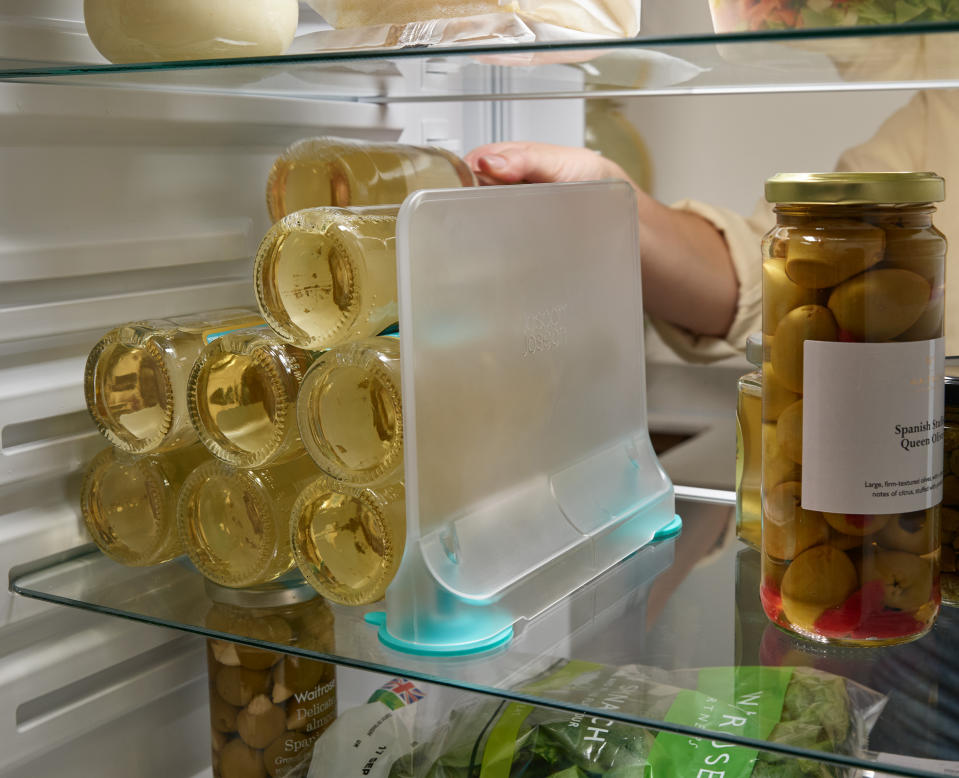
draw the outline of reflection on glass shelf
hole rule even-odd
[[[928,768],[901,766],[902,756],[959,760],[959,672],[954,671],[954,648],[959,642],[959,610],[944,608],[935,629],[919,641],[897,647],[850,649],[809,644],[783,633],[768,622],[759,603],[759,554],[734,540],[732,505],[679,500],[677,508],[686,525],[680,538],[644,548],[588,587],[523,625],[510,645],[477,656],[442,659],[401,654],[384,647],[364,617],[378,607],[331,607],[333,622],[323,620],[324,634],[306,631],[293,645],[269,641],[267,633],[209,620],[214,604],[203,578],[182,559],[151,568],[126,568],[87,547],[13,571],[10,586],[21,595],[289,653],[485,693],[516,701],[537,703],[687,735],[703,734],[694,722],[676,721],[661,704],[612,706],[595,696],[575,696],[566,684],[529,684],[530,678],[574,660],[621,668],[637,665],[642,676],[658,683],[671,680],[694,690],[698,673],[687,668],[732,667],[810,667],[843,677],[854,706],[875,698],[856,689],[871,689],[889,698],[873,726],[868,749],[893,755],[878,763],[894,775],[932,775]],[[759,738],[705,724],[706,729],[725,742],[750,745],[775,753],[824,760],[834,766],[816,775],[839,774],[835,765],[877,766],[865,752],[857,756],[817,753],[822,743],[814,738],[785,736],[780,728]]]
[[[0,64],[0,80],[272,95],[290,94],[310,98],[383,102],[482,99],[526,99],[568,97],[907,88],[945,88],[959,86],[959,22],[933,24],[839,28],[820,30],[783,30],[735,34],[644,37],[599,42],[569,42],[515,46],[483,46],[330,52],[257,58],[120,65],[60,65],[53,67],[19,67]]]

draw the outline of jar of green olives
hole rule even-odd
[[[762,366],[762,602],[768,617],[781,626],[817,641],[867,645],[897,643],[923,635],[932,625],[939,609],[940,508],[943,492],[944,277],[946,241],[933,224],[934,203],[944,199],[944,180],[931,173],[825,173],[777,175],[766,182],[766,199],[775,205],[777,224],[763,238],[763,339],[768,358]]]
[[[756,369],[742,376],[738,381],[737,415],[736,506],[736,532],[739,539],[756,549],[760,549],[761,521],[761,499],[760,495],[762,450],[761,445],[761,385],[762,377],[760,369],[763,359],[762,333],[754,333],[747,338],[746,358]]]
[[[941,586],[943,603],[953,606],[959,606],[959,566],[956,561],[959,550],[959,356],[946,358],[945,393],[945,417],[943,477],[943,494],[941,512]]]

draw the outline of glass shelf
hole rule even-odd
[[[318,643],[274,644],[206,627],[206,618],[214,604],[202,577],[181,559],[153,568],[127,568],[114,563],[89,546],[19,568],[11,573],[11,589],[24,596],[283,652],[522,701],[593,714],[656,729],[701,736],[704,730],[596,706],[570,704],[547,692],[523,690],[523,682],[561,660],[574,659],[617,666],[635,664],[669,671],[687,668],[729,666],[811,666],[839,675],[889,696],[871,735],[870,753],[855,759],[713,732],[717,739],[793,756],[810,757],[833,764],[877,768],[898,775],[936,775],[925,766],[903,766],[902,757],[959,760],[959,674],[954,651],[959,642],[959,610],[944,608],[934,629],[922,639],[903,646],[861,649],[832,648],[795,639],[771,624],[762,613],[758,597],[759,555],[733,538],[734,510],[729,503],[680,500],[676,506],[686,525],[680,538],[644,548],[593,584],[523,626],[509,645],[478,656],[441,659],[400,654],[383,646],[363,616],[377,607],[355,608],[332,606],[333,630]]]
[[[303,98],[360,101],[377,103],[656,95],[940,88],[959,87],[959,21],[946,23],[744,33],[717,35],[704,33],[525,45],[359,50],[293,54],[271,57],[121,65],[77,64],[30,66],[0,59],[0,80],[259,95],[291,95]]]

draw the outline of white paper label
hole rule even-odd
[[[857,514],[896,513],[921,510],[941,502],[943,465],[944,366],[944,338],[928,341],[893,343],[849,343],[810,341],[804,343],[802,507],[809,510]]]

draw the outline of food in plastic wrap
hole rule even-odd
[[[791,757],[686,734],[652,731],[599,716],[542,708],[522,703],[486,699],[453,711],[445,729],[422,739],[410,756],[395,760],[389,778],[477,778],[481,773],[536,778],[624,778],[634,776],[710,775],[709,769],[728,777],[836,776],[842,769],[816,760]],[[636,716],[813,751],[854,755],[865,749],[867,737],[884,704],[883,696],[844,678],[808,668],[727,667],[669,672],[637,666],[614,667],[571,661],[519,691],[559,702]]]
[[[113,63],[122,63],[281,55],[290,46],[297,28],[299,12],[298,0],[219,0],[214,3],[203,0],[84,0],[84,19],[90,39],[101,54]]]
[[[796,28],[814,28],[884,24],[903,24],[913,22],[938,22],[959,20],[959,2],[955,0],[710,0],[709,4],[716,32],[734,32],[750,30],[774,30]]]
[[[441,43],[459,43],[482,39],[516,40],[529,39],[554,40],[576,35],[603,38],[636,36],[640,27],[640,0],[457,0],[451,3],[432,0],[406,0],[388,3],[360,2],[356,0],[309,0],[310,5],[336,30],[368,30],[371,41],[385,28],[391,30],[386,36],[391,45],[424,45]],[[325,36],[334,48],[343,48],[342,36]],[[434,25],[444,30],[438,35]],[[366,45],[385,45],[369,42]]]

